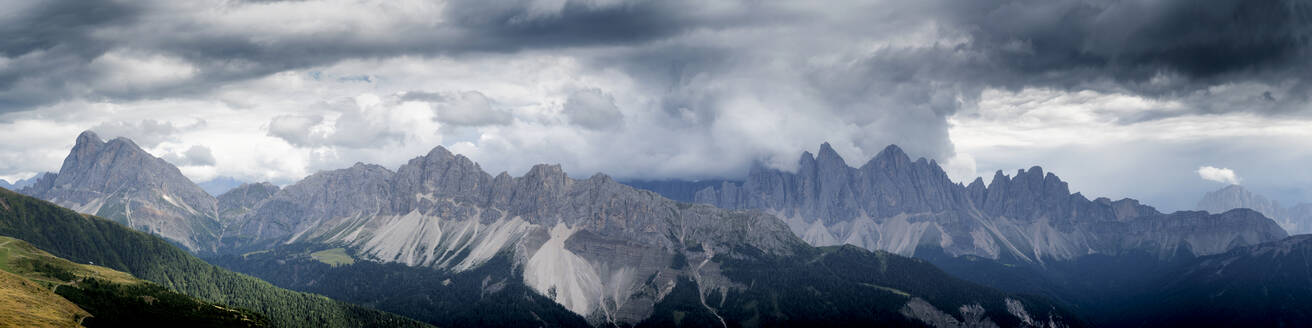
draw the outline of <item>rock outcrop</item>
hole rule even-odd
[[[78,136],[75,145],[57,173],[48,173],[20,192],[84,213],[96,215],[119,222],[135,229],[162,236],[193,251],[213,251],[220,227],[218,220],[217,200],[202,190],[184,176],[176,167],[161,159],[151,155],[126,138],[118,138],[105,142],[94,133],[87,131]]]
[[[921,159],[913,161],[898,146],[890,146],[859,168],[850,167],[826,142],[815,156],[803,153],[796,173],[760,167],[754,168],[744,182],[729,182],[697,192],[695,201],[732,209],[760,209],[784,218],[793,231],[814,246],[850,244],[873,250],[883,250],[910,256],[920,247],[938,247],[952,255],[973,255],[995,259],[1006,257],[1035,262],[1070,259],[1090,254],[1114,254],[1134,248],[1156,254],[1172,255],[1183,249],[1198,255],[1214,254],[1230,248],[1285,238],[1285,231],[1261,215],[1208,215],[1204,213],[1181,213],[1166,215],[1133,199],[1114,201],[1103,198],[1090,200],[1079,193],[1071,194],[1066,182],[1036,166],[1009,176],[998,171],[987,185],[979,178],[965,186],[951,181],[936,161]]]

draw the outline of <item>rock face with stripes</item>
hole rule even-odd
[[[183,246],[194,252],[214,252],[220,225],[218,221],[217,200],[190,181],[173,165],[148,153],[126,137],[103,141],[94,132],[87,131],[78,136],[75,145],[57,173],[46,174],[33,184],[20,192],[84,213],[96,215],[116,221],[138,230],[158,235]]]
[[[965,185],[952,182],[936,162],[923,159],[912,161],[898,146],[890,146],[859,168],[850,167],[826,142],[816,155],[803,153],[796,172],[755,167],[744,182],[728,182],[698,191],[694,201],[732,209],[760,209],[783,218],[794,232],[808,242],[817,246],[849,244],[911,256],[921,247],[938,247],[953,255],[973,255],[996,259],[1006,257],[1028,261],[1063,260],[1090,254],[1114,254],[1130,251],[1144,251],[1168,257],[1184,249],[1197,255],[1216,254],[1232,247],[1272,241],[1287,236],[1273,221],[1255,213],[1206,214],[1185,212],[1167,215],[1130,198],[1114,201],[1104,198],[1091,200],[1078,193],[1071,194],[1065,181],[1037,166],[1010,176],[997,172],[987,186],[982,178]]]
[[[515,257],[526,284],[593,322],[636,323],[650,315],[654,304],[672,290],[680,277],[694,277],[703,289],[727,288],[730,282],[719,275],[715,265],[695,265],[717,255],[729,255],[748,249],[753,253],[785,255],[804,245],[780,220],[760,212],[728,211],[705,205],[680,204],[653,193],[625,186],[602,174],[581,180],[568,177],[558,165],[537,165],[521,177],[488,174],[470,160],[439,147],[426,155],[412,160],[394,172],[380,166],[359,164],[350,168],[321,172],[276,192],[239,218],[224,232],[223,247],[233,252],[266,249],[275,245],[301,242],[349,245],[373,260],[462,272],[477,267],[500,253]]]

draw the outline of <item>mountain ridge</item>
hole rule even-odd
[[[851,167],[825,142],[816,156],[803,151],[796,173],[756,166],[743,182],[728,182],[696,192],[695,202],[736,209],[760,209],[785,219],[796,234],[813,245],[849,244],[913,256],[917,248],[930,246],[941,248],[953,255],[974,255],[988,258],[1015,257],[1031,262],[1069,259],[1093,253],[1117,253],[1128,243],[1153,248],[1147,251],[1169,257],[1183,247],[1206,255],[1225,250],[1235,240],[1247,245],[1280,239],[1288,235],[1269,219],[1247,216],[1246,224],[1237,226],[1219,218],[1199,219],[1184,215],[1170,216],[1130,198],[1114,201],[1103,198],[1090,200],[1079,193],[1071,193],[1067,183],[1038,166],[1019,170],[1012,177],[998,170],[986,186],[981,176],[967,185],[953,182],[936,162],[922,158],[913,161],[896,145],[889,146],[858,168]],[[1187,220],[1198,225],[1215,225],[1208,231],[1160,231],[1168,236],[1155,244],[1123,239],[1117,235],[1099,235],[1106,225],[1128,225],[1137,220]],[[1229,240],[1210,234],[1240,228]],[[1201,245],[1204,234],[1215,240],[1216,245]],[[1147,227],[1163,225],[1132,223]]]
[[[237,220],[224,235],[225,248],[239,252],[300,243],[345,246],[364,259],[431,268],[458,274],[477,268],[505,253],[523,284],[595,324],[635,325],[666,314],[666,304],[684,304],[710,320],[724,321],[724,296],[765,297],[755,293],[735,294],[753,284],[725,276],[737,268],[769,258],[794,258],[815,250],[793,234],[781,220],[758,211],[730,211],[702,204],[677,203],[652,192],[628,187],[601,173],[582,180],[569,177],[559,165],[538,164],[517,178],[503,172],[493,177],[477,164],[440,146],[392,171],[377,165],[358,163],[349,168],[319,172],[276,192]],[[886,309],[900,317],[926,319],[945,299],[899,315],[895,307]],[[1011,323],[1001,299],[991,299],[989,317]],[[855,284],[843,277],[842,284]]]

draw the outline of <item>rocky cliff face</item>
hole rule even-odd
[[[1104,198],[1090,200],[1078,193],[1071,194],[1065,181],[1037,166],[1008,177],[999,170],[987,185],[979,178],[967,185],[953,183],[935,161],[912,160],[896,146],[889,147],[859,168],[849,167],[826,142],[816,156],[804,152],[797,173],[756,167],[742,183],[729,182],[697,192],[696,201],[732,209],[760,209],[784,218],[794,232],[813,245],[850,244],[912,256],[919,247],[938,247],[953,255],[974,255],[988,258],[1013,257],[1028,261],[1063,260],[1096,253],[1113,254],[1133,248],[1167,256],[1185,248],[1199,255],[1213,254],[1237,245],[1247,245],[1284,238],[1285,232],[1261,215],[1224,216],[1193,213],[1165,215],[1132,199],[1113,201]]]
[[[739,211],[672,201],[655,193],[626,186],[600,174],[581,180],[569,177],[558,165],[537,165],[520,178],[504,173],[492,176],[470,160],[439,147],[393,171],[374,165],[358,164],[350,168],[321,172],[276,192],[230,225],[221,240],[227,250],[237,253],[291,243],[342,245],[371,260],[434,268],[453,273],[469,272],[502,255],[513,259],[514,278],[595,324],[635,325],[663,313],[659,304],[698,304],[694,310],[722,323],[740,319],[718,311],[737,302],[753,302],[755,280],[732,279],[730,273],[744,274],[743,267],[770,267],[759,259],[810,259],[788,262],[801,269],[821,253],[794,235],[783,221],[759,211]],[[905,297],[849,282],[850,286],[835,290],[854,290],[899,298]],[[926,320],[924,313],[938,311],[932,308],[903,313],[907,320]],[[1004,297],[960,297],[967,301],[1002,304]],[[989,317],[1015,321],[1017,315],[995,310]],[[1031,302],[1030,306],[1050,312],[1052,306]],[[881,274],[873,272],[858,276],[869,277]],[[725,266],[732,261],[739,271]],[[858,261],[851,265],[878,264]],[[489,277],[488,282],[506,277]],[[768,288],[791,288],[783,285]]]
[[[602,174],[583,180],[570,179],[558,166],[538,165],[521,177],[488,174],[468,159],[438,147],[427,155],[411,161],[393,172],[379,166],[358,164],[350,168],[318,173],[275,193],[241,218],[225,234],[223,243],[237,250],[266,248],[279,243],[306,242],[348,244],[374,260],[458,271],[473,269],[501,253],[513,254],[528,286],[595,322],[635,323],[651,314],[652,306],[674,287],[679,277],[691,277],[708,291],[730,286],[709,258],[743,252],[786,255],[806,245],[794,237],[783,223],[763,213],[720,210],[706,205],[682,205],[654,194],[623,185]]]
[[[1253,193],[1238,185],[1231,185],[1221,189],[1205,194],[1199,202],[1196,209],[1213,213],[1220,213],[1239,208],[1245,208],[1254,210],[1274,220],[1283,228],[1292,234],[1303,234],[1312,232],[1312,203],[1301,203],[1292,207],[1283,207],[1277,201],[1271,200],[1261,195]]]
[[[76,143],[58,173],[45,174],[34,184],[21,192],[84,213],[96,215],[122,223],[135,229],[162,236],[193,251],[212,251],[219,231],[217,200],[206,193],[189,180],[174,166],[149,154],[128,139],[118,138],[106,142],[88,130],[77,137]]]

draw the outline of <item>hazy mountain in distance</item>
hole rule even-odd
[[[162,236],[193,251],[213,251],[220,227],[218,219],[217,200],[184,176],[175,166],[146,152],[129,139],[121,138],[104,141],[90,130],[79,135],[74,146],[58,172],[44,175],[34,184],[20,191],[25,194],[46,200],[82,213],[97,215],[139,230]]]
[[[8,189],[12,191],[16,191],[31,185],[33,184],[46,173],[42,173],[30,178],[18,180],[12,183],[4,179],[0,179],[0,188]]]
[[[247,183],[231,189],[224,193],[218,196],[218,205],[219,216],[224,225],[230,223],[232,219],[240,217],[253,209],[266,199],[272,196],[281,188],[265,181],[261,183]]]
[[[1219,213],[1238,208],[1248,208],[1257,211],[1274,220],[1291,234],[1303,234],[1312,232],[1312,203],[1301,203],[1291,207],[1282,207],[1279,202],[1254,193],[1239,185],[1229,185],[1218,190],[1206,193],[1199,201],[1196,208],[1213,213]]]
[[[1271,220],[1261,217],[1231,217],[1163,214],[1130,198],[1114,201],[1104,198],[1090,200],[1079,193],[1070,193],[1066,182],[1036,166],[1009,176],[998,171],[987,185],[982,178],[965,185],[952,182],[934,160],[912,160],[897,146],[890,146],[860,167],[851,167],[825,142],[816,155],[804,151],[796,173],[761,167],[753,168],[745,181],[724,183],[698,191],[694,201],[732,209],[759,209],[783,218],[797,235],[815,246],[850,244],[873,250],[883,250],[910,256],[922,247],[939,248],[951,255],[973,255],[991,259],[1012,258],[1025,262],[1071,259],[1090,254],[1115,254],[1141,250],[1164,257],[1184,251],[1198,255],[1222,253],[1235,246],[1250,245],[1281,239],[1287,234]],[[667,192],[673,184],[668,184],[658,192]]]
[[[780,219],[757,211],[736,211],[672,201],[652,192],[635,189],[600,174],[580,180],[568,177],[558,165],[536,165],[522,177],[489,174],[467,158],[438,147],[393,171],[380,166],[360,163],[349,168],[319,172],[274,193],[230,224],[223,234],[224,251],[236,255],[291,244],[313,244],[345,248],[360,259],[436,269],[456,276],[508,258],[505,270],[482,279],[484,284],[509,280],[526,286],[595,324],[631,325],[691,316],[693,321],[716,325],[751,321],[830,324],[904,325],[916,322],[994,322],[1008,326],[1018,322],[1069,323],[1069,316],[1045,302],[1008,295],[954,279],[923,262],[864,250],[819,250],[798,239]],[[249,272],[283,282],[293,272]],[[836,304],[823,301],[828,297],[861,300]],[[852,313],[836,317],[822,313]],[[805,263],[826,263],[826,268]],[[770,303],[783,297],[788,302]],[[337,270],[355,270],[350,265]]]
[[[197,185],[211,195],[216,197],[232,189],[245,184],[245,182],[231,177],[224,176],[220,176],[204,182],[197,183]]]
[[[720,185],[730,180],[712,179],[710,180],[689,181],[677,180],[625,180],[620,182],[635,188],[646,190],[661,190],[660,194],[665,197],[680,202],[695,202],[695,197],[697,192],[708,187]]]

